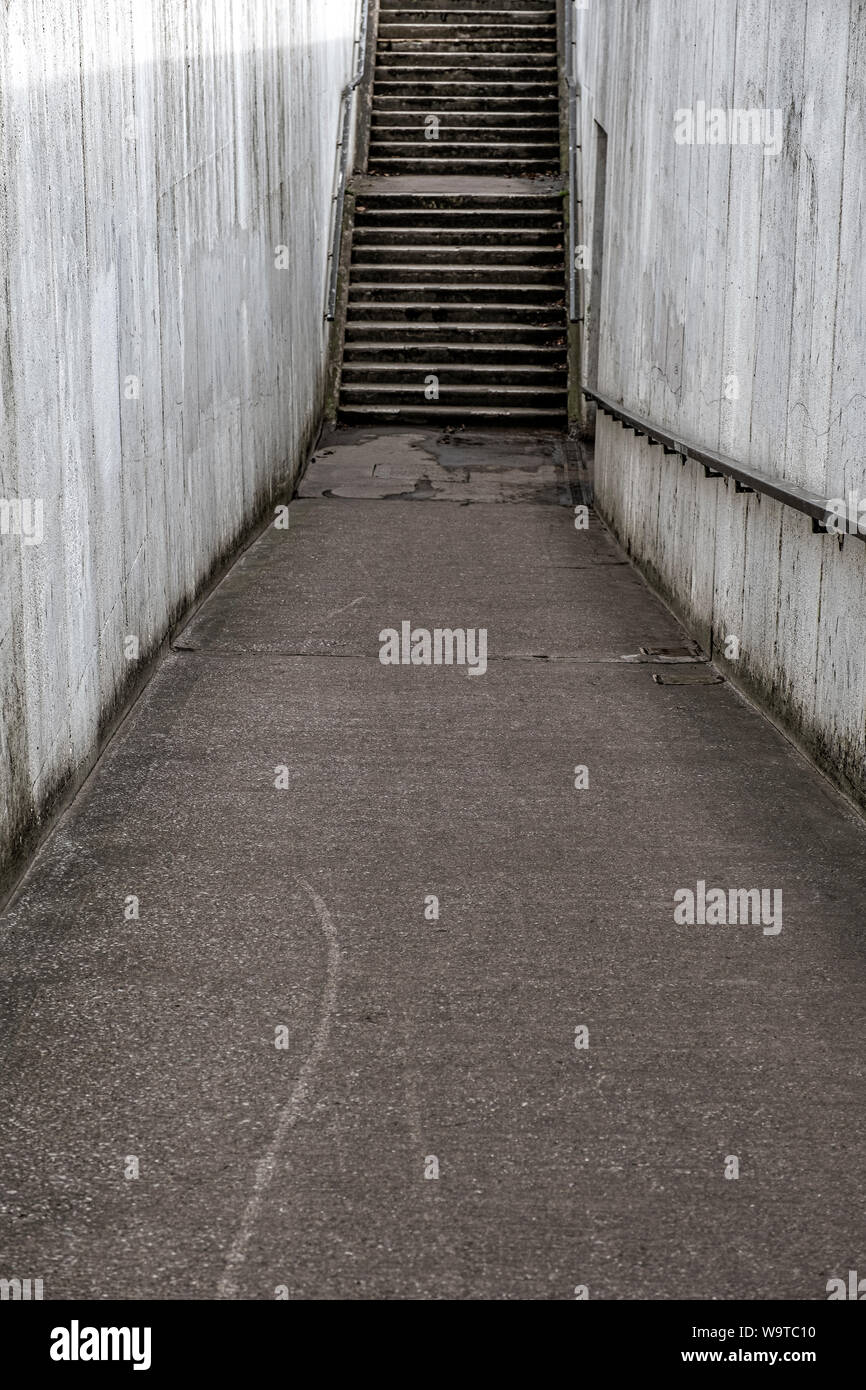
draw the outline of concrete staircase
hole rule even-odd
[[[549,4],[526,0],[461,1],[457,6],[432,3],[418,8],[387,1],[380,12],[372,118],[369,171],[374,174],[441,174],[515,176],[559,172],[559,137],[556,10]]]
[[[552,5],[535,0],[463,0],[456,5],[430,0],[414,8],[398,0],[382,0],[373,94],[369,176],[356,181],[357,200],[339,410],[344,422],[497,422],[560,427],[566,420],[567,382],[562,185],[560,181],[556,11]]]

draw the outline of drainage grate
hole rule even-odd
[[[678,668],[669,670],[664,673],[653,673],[653,681],[660,685],[710,685],[723,683],[723,677],[712,668],[706,665],[694,666],[685,665]]]
[[[695,641],[689,641],[683,644],[664,646],[640,646],[639,651],[644,660],[671,664],[705,662],[707,658]]]
[[[676,665],[687,664],[704,664],[709,659],[696,642],[689,641],[680,644],[658,645],[642,645],[637,653],[625,655],[620,659],[627,662],[643,663],[655,663]]]

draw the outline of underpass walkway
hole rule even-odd
[[[864,826],[844,800],[710,666],[591,515],[584,530],[575,460],[561,435],[342,428],[323,438],[283,526],[269,525],[192,617],[0,919],[3,1009],[0,1147],[3,1267],[44,1280],[45,1297],[824,1299],[827,1280],[856,1267],[866,1206],[858,1157],[863,1133]],[[768,911],[755,922],[712,922],[712,889],[764,890]],[[675,920],[690,892],[702,921]]]

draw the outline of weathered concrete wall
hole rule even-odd
[[[602,392],[691,439],[829,497],[866,493],[866,259],[862,245],[866,197],[866,0],[593,0],[577,16],[582,115],[584,240],[593,245],[598,122],[608,135],[604,260],[593,315],[599,334],[598,386]],[[866,708],[866,548],[860,539],[814,536],[808,519],[766,498],[740,494],[601,418],[598,422],[596,491],[600,508],[631,552],[721,662],[728,635],[740,637],[741,655],[727,665],[732,677],[760,699],[841,782],[865,802],[864,715]],[[676,143],[675,112],[709,107],[780,110],[781,149],[767,154],[757,145]]]
[[[141,667],[220,561],[295,471],[321,411],[326,362],[325,277],[340,93],[351,75],[356,0],[7,0],[0,19],[0,500],[39,499],[45,512],[42,543],[23,544],[8,508],[0,540],[0,882],[62,790],[92,761],[101,734]],[[130,637],[138,641],[139,659],[129,659]]]

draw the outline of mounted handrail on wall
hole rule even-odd
[[[334,194],[332,198],[332,219],[325,319],[332,322],[335,318],[338,281],[341,255],[348,158],[351,141],[351,125],[354,95],[363,78],[366,67],[369,0],[361,0],[359,32],[356,42],[358,50],[358,62],[353,79],[344,89],[341,95],[340,116],[340,135],[336,153],[337,168]]]
[[[690,459],[702,465],[707,477],[732,477],[738,492],[763,494],[811,518],[813,531],[826,532],[832,529],[833,534],[866,537],[857,527],[857,518],[836,512],[819,494],[761,472],[716,452],[680,439],[667,430],[632,412],[596,391],[583,386],[582,394],[597,405],[599,410],[635,433],[662,447],[666,454],[679,454],[683,462]]]

